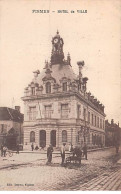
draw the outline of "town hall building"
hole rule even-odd
[[[75,74],[72,68],[71,63],[71,58],[69,54],[65,60],[63,49],[64,42],[60,35],[58,30],[56,34],[52,39],[52,50],[50,63],[46,61],[42,73],[38,70],[34,71],[34,77],[31,83],[25,88],[24,95],[25,96],[21,98],[24,102],[24,145],[30,145],[33,143],[41,147],[46,147],[51,144],[55,147],[60,147],[64,143],[68,144],[70,143],[74,145],[80,144],[82,146],[85,142],[89,146],[101,146],[105,144],[105,119],[104,106],[89,92],[87,92],[87,88],[86,86],[88,79],[87,77],[83,77],[82,73],[82,69],[84,65],[84,61],[78,61],[77,63],[79,71],[78,75]]]

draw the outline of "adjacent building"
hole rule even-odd
[[[88,79],[87,77],[83,77],[82,73],[82,69],[84,66],[84,61],[77,62],[79,72],[77,76],[72,69],[71,62],[71,58],[69,54],[67,55],[67,59],[65,59],[63,49],[64,42],[57,30],[57,34],[52,38],[52,49],[51,58],[50,62],[45,61],[45,65],[42,72],[38,70],[34,71],[34,77],[25,89],[22,99],[24,102],[24,144],[29,145],[33,143],[39,146],[47,146],[51,143],[55,147],[60,147],[64,143],[72,143],[73,145],[80,144],[82,145],[85,141],[89,146],[99,146],[105,144],[105,119],[104,106],[89,92],[87,92],[87,88],[86,86]]]
[[[4,144],[7,145],[8,148],[12,149],[16,148],[16,145],[19,144],[23,144],[23,122],[24,116],[21,112],[20,114],[20,108],[19,106],[15,106],[15,109],[10,108],[6,107],[0,107],[0,144]]]
[[[121,141],[121,128],[119,127],[119,123],[117,124],[115,123],[113,119],[112,119],[110,124],[108,120],[105,121],[105,144],[107,147],[110,146],[116,146],[117,144],[119,145]]]

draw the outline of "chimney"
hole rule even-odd
[[[83,80],[84,92],[85,92],[87,88],[86,89],[86,84],[88,80],[88,78],[86,77],[84,77]]]
[[[82,68],[84,65],[84,61],[78,61],[77,64],[79,68],[79,90],[82,90],[82,86],[83,82],[82,77]]]
[[[71,60],[69,52],[67,56],[67,61],[68,65],[72,66],[71,65]]]
[[[84,61],[78,61],[77,64],[79,67],[79,78],[82,79],[82,71],[81,73],[82,69],[83,65],[84,67]]]
[[[19,113],[20,111],[20,106],[15,106],[15,111],[16,109]]]

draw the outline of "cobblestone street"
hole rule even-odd
[[[88,153],[88,160],[83,159],[80,167],[78,164],[70,164],[65,167],[61,167],[60,162],[61,164],[61,159],[59,154],[53,154],[53,161],[51,165],[46,165],[46,154],[42,153],[20,153],[19,155],[15,154],[11,157],[7,158],[0,158],[1,165],[0,166],[0,190],[121,190],[121,151],[116,156],[114,148],[107,149]]]

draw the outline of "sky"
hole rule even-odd
[[[0,106],[14,107],[16,105],[21,105],[21,112],[24,112],[24,105],[21,98],[24,94],[24,89],[33,80],[33,71],[38,70],[43,71],[45,60],[50,60],[51,52],[52,48],[51,41],[58,28],[60,34],[64,41],[64,53],[66,58],[68,51],[71,56],[71,64],[75,73],[78,74],[78,70],[77,61],[84,60],[85,64],[83,71],[83,75],[89,78],[87,85],[87,91],[90,91],[105,107],[106,119],[110,120],[113,119],[117,124],[119,122],[121,127],[121,72],[120,43],[121,29],[120,22],[121,14],[120,16],[121,0],[86,0],[88,1],[80,0],[62,0],[56,1],[52,0],[48,1],[41,0],[23,0],[19,1],[15,0],[0,0]],[[49,13],[32,13],[32,10],[49,10]],[[59,10],[68,10],[68,13],[57,13]],[[77,13],[77,10],[87,10],[87,13]],[[73,9],[74,13],[70,13]]]

